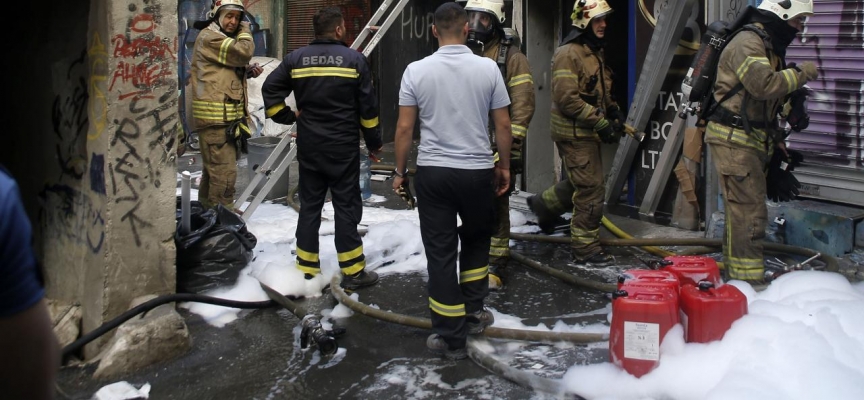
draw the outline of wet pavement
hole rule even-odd
[[[358,314],[335,321],[348,332],[338,339],[340,350],[334,357],[322,357],[316,350],[300,350],[298,318],[283,309],[272,308],[242,312],[237,320],[221,328],[213,327],[185,309],[178,310],[186,320],[193,342],[192,350],[178,359],[144,368],[129,375],[108,381],[96,381],[91,378],[96,366],[68,367],[61,370],[58,383],[58,399],[89,399],[102,386],[124,379],[135,386],[150,383],[150,399],[295,399],[308,398],[453,399],[543,399],[552,397],[517,385],[468,360],[448,361],[427,352],[425,344],[429,331],[380,321]],[[526,327],[541,324],[551,328],[559,319],[569,325],[594,326],[607,323],[609,301],[606,293],[578,288],[511,261],[505,290],[491,293],[486,304],[500,313],[519,317]],[[608,342],[587,345],[522,343],[492,340],[499,357],[512,367],[550,378],[559,378],[573,365],[608,361]],[[406,315],[428,318],[425,276],[418,273],[383,275],[378,285],[358,291],[361,302]],[[654,257],[639,250],[626,248],[608,248],[616,258],[616,266],[601,270],[582,269],[568,265],[566,245],[516,241],[513,250],[558,269],[580,276],[612,283],[620,270],[644,267],[642,259]],[[636,237],[702,237],[702,233],[686,231],[613,215],[607,215],[617,226]],[[386,196],[387,200],[374,206],[404,210],[405,204],[391,192],[390,182],[372,182],[373,193]],[[334,308],[337,302],[328,295],[300,302],[312,311]],[[200,171],[200,156],[191,152],[180,159],[180,170]],[[242,166],[238,178],[238,194],[248,182]],[[288,173],[292,186],[296,183],[296,173]],[[604,228],[601,237],[613,237]],[[385,154],[384,163],[393,159]]]

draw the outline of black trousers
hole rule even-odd
[[[495,199],[493,182],[494,174],[493,169],[469,170],[438,167],[417,166],[415,188],[417,192],[421,234],[427,260],[429,301],[433,331],[442,336],[451,348],[465,347],[467,336],[465,315],[482,309],[484,300],[488,293],[488,271],[490,240],[493,229]],[[457,228],[457,214],[463,223]],[[460,269],[457,275],[457,255]]]
[[[363,253],[362,240],[356,228],[362,217],[362,203],[359,184],[359,147],[354,151],[298,150],[299,172],[299,188],[300,210],[296,232],[297,268],[303,272],[314,275],[320,272],[319,246],[318,235],[321,222],[321,212],[329,189],[335,213],[335,243],[340,268],[345,275],[353,275],[365,269],[365,258]]]

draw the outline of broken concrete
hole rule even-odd
[[[113,378],[123,376],[146,366],[173,359],[188,352],[191,348],[191,338],[184,320],[175,310],[173,303],[163,305],[133,318],[118,327],[116,333],[100,355],[95,358],[99,361],[99,366],[94,374],[94,378],[99,379]],[[130,304],[130,309],[156,297],[154,294],[137,298]]]
[[[61,347],[64,347],[77,339],[80,334],[80,326],[82,315],[80,304],[61,301],[59,300],[47,299],[46,303],[52,323],[54,333]]]

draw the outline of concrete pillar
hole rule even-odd
[[[78,189],[75,218],[83,221],[77,240],[61,240],[45,252],[45,263],[51,274],[59,279],[77,280],[78,296],[83,307],[83,331],[87,332],[125,311],[131,300],[141,295],[174,293],[175,287],[175,248],[174,244],[176,183],[176,135],[179,128],[178,110],[177,45],[177,1],[135,0],[119,2],[107,0],[92,0],[87,32],[86,59],[88,90],[87,171]],[[70,277],[63,259],[68,253],[79,254],[73,262],[82,273]],[[88,357],[95,354],[100,341],[85,349]]]

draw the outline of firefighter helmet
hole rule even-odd
[[[478,12],[484,12],[492,15],[497,19],[498,23],[502,23],[505,21],[504,6],[504,0],[468,0],[465,5],[465,10],[469,13],[473,11]]]
[[[593,18],[602,17],[610,14],[613,10],[606,0],[577,0],[574,4],[573,12],[571,15],[572,25],[580,29],[586,29]]]
[[[220,11],[225,10],[234,10],[244,12],[245,10],[243,5],[242,0],[214,0],[211,10],[207,15],[208,19],[212,19],[217,17]]]
[[[758,8],[772,13],[778,16],[784,21],[801,17],[808,17],[814,15],[813,8],[814,10],[813,0],[763,0]]]

